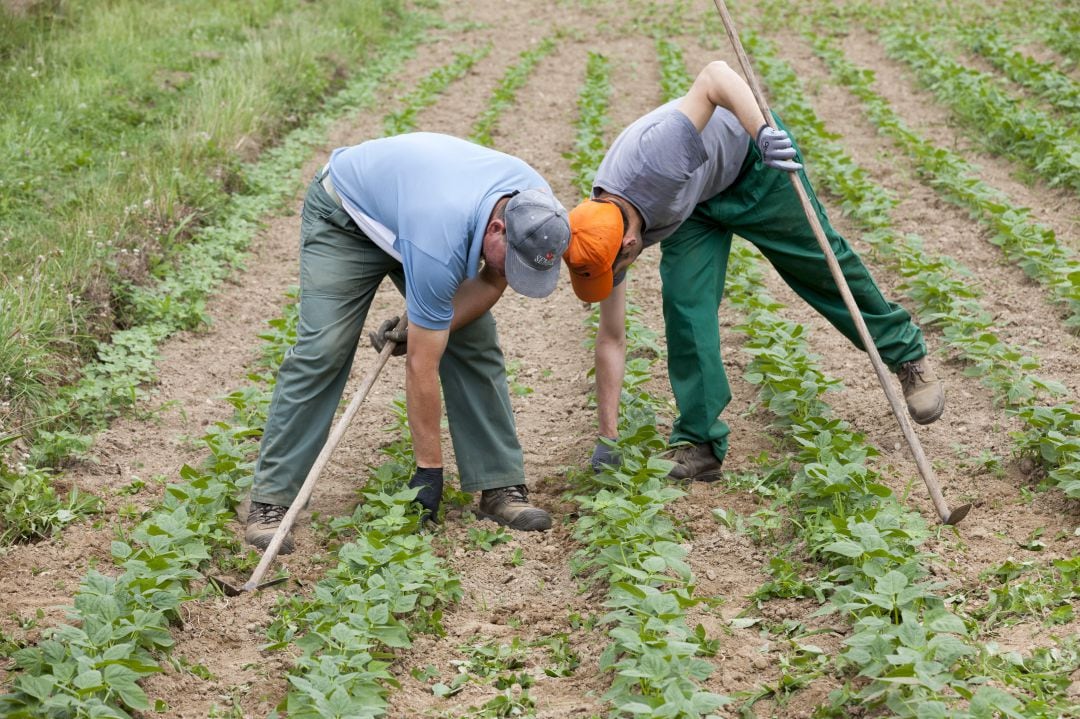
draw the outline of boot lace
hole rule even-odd
[[[527,493],[527,489],[524,484],[495,489],[496,497],[500,497],[510,504],[528,504]]]
[[[280,524],[288,510],[288,507],[278,505],[259,503],[253,503],[251,511],[252,519],[254,523],[263,524]]]
[[[918,361],[911,361],[901,365],[900,371],[898,373],[899,378],[902,385],[905,389],[923,380],[923,368]]]

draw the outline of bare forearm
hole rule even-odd
[[[406,381],[406,401],[409,425],[413,440],[414,454],[417,465],[421,467],[442,467],[440,432],[440,425],[442,414],[441,397],[437,374],[429,371],[418,371],[407,364]]]
[[[454,314],[450,329],[453,331],[470,323],[486,312],[496,303],[503,293],[507,285],[506,281],[485,265],[476,277],[464,281],[458,288],[453,300]]]
[[[621,388],[625,370],[625,344],[621,345],[614,342],[601,343],[598,336],[595,355],[596,369],[595,375],[598,410],[598,427],[600,435],[611,438],[617,437],[618,432],[618,411]]]
[[[612,294],[601,303],[600,323],[597,334],[595,353],[595,375],[598,411],[598,427],[600,435],[611,438],[617,437],[618,431],[618,410],[625,370],[625,282],[616,287]]]
[[[409,330],[408,351],[406,361],[406,403],[410,430],[412,434],[415,458],[418,466],[427,468],[442,467],[440,432],[442,409],[438,369],[449,334],[449,330],[431,330],[412,324]]]

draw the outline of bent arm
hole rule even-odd
[[[749,86],[725,61],[712,61],[698,75],[687,93],[676,107],[691,120],[700,133],[703,130],[718,106],[731,111],[738,119],[751,138],[756,138],[758,131],[766,122]]]
[[[406,363],[406,402],[409,426],[412,435],[416,462],[419,467],[431,468],[443,466],[441,453],[440,430],[442,410],[438,370],[440,361],[447,344],[449,330],[430,330],[411,323],[409,333]]]
[[[626,336],[625,331],[625,314],[626,280],[614,287],[612,293],[600,303],[600,318],[595,347],[595,377],[597,397],[599,434],[613,439],[618,436],[618,412],[625,367]]]
[[[454,313],[449,330],[453,331],[469,324],[487,311],[496,303],[503,293],[507,285],[506,279],[486,264],[475,277],[466,280],[460,284],[453,298],[453,305]]]

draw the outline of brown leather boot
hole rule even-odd
[[[938,420],[944,411],[945,401],[943,382],[937,378],[926,357],[917,360],[904,363],[896,373],[901,383],[910,416],[916,423],[926,425]]]
[[[687,481],[695,480],[709,482],[715,481],[721,478],[722,461],[714,455],[711,443],[703,443],[677,448],[669,459],[675,462],[675,467],[669,472],[668,478]]]
[[[265,550],[268,546],[290,507],[252,501],[247,518],[245,537],[247,543],[261,550]],[[284,538],[279,550],[279,554],[290,554],[294,549],[294,543],[291,532]]]
[[[527,487],[523,484],[507,487],[485,490],[481,494],[478,515],[514,529],[529,531],[540,531],[550,529],[552,522],[549,512],[529,504]]]

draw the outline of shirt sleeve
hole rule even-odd
[[[460,268],[448,266],[448,262],[431,256],[412,243],[402,238],[398,243],[398,248],[401,252],[406,284],[406,303],[409,321],[426,329],[439,330],[449,329],[453,316],[453,298],[464,275]]]
[[[707,154],[702,137],[688,116],[679,110],[673,108],[662,119],[647,130],[641,138],[641,148],[644,161],[654,172],[667,179],[684,181],[707,160]]]

